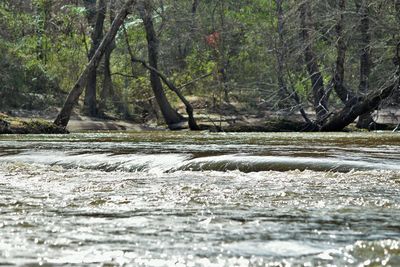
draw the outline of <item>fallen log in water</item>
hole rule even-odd
[[[24,119],[16,117],[11,117],[0,113],[0,134],[65,134],[69,132],[63,127],[58,126],[48,121],[41,119]]]

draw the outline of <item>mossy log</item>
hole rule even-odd
[[[65,134],[69,132],[64,128],[42,119],[23,119],[15,117],[11,117],[0,113],[0,134]]]

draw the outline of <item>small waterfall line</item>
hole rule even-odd
[[[400,164],[390,161],[385,163],[383,159],[373,161],[344,159],[328,157],[324,158],[304,157],[274,156],[259,156],[244,154],[233,154],[214,156],[199,157],[195,158],[192,154],[170,154],[166,153],[158,154],[129,154],[95,153],[71,153],[60,151],[38,151],[34,152],[24,152],[17,154],[0,157],[1,161],[6,162],[22,162],[46,165],[58,165],[67,168],[77,168],[107,171],[137,172],[158,173],[169,173],[179,171],[239,171],[243,172],[280,171],[300,170],[347,172],[354,170],[360,171],[377,170],[385,170],[400,171]]]

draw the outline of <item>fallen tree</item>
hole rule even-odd
[[[378,91],[369,93],[369,94],[363,97],[358,96],[354,96],[346,102],[345,106],[342,110],[337,113],[332,115],[319,129],[321,131],[341,131],[358,117],[365,114],[371,113],[377,109],[383,100],[387,98],[392,95],[394,91],[399,89],[400,69],[400,41],[397,45],[395,55],[393,59],[393,62],[396,68],[394,75],[393,80],[390,85]]]
[[[397,73],[396,81],[392,85],[388,86],[382,90],[377,92],[373,92],[358,101],[354,104],[351,103],[347,105],[339,112],[331,117],[320,129],[320,131],[340,131],[350,124],[355,121],[356,118],[362,115],[367,113],[372,112],[378,108],[381,102],[392,94],[395,90],[399,88],[399,78]]]
[[[63,127],[58,126],[48,121],[40,119],[29,119],[9,116],[0,112],[0,134],[65,134],[69,132]]]

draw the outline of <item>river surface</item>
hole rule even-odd
[[[0,135],[0,265],[35,266],[269,266],[400,266],[400,135],[389,133],[325,134],[292,134],[223,134],[178,132],[145,132],[141,133],[110,133],[55,135]]]

